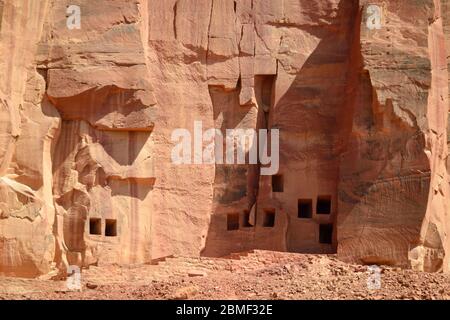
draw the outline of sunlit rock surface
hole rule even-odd
[[[0,231],[0,274],[31,277],[48,274],[63,275],[69,265],[146,263],[170,255],[224,256],[245,250],[260,249],[306,253],[336,253],[343,261],[370,264],[386,264],[426,271],[450,271],[450,239],[448,147],[450,132],[447,122],[449,103],[450,27],[450,0],[359,0],[79,0],[80,28],[68,28],[70,0],[0,0]],[[279,172],[274,176],[262,175],[260,164],[206,164],[176,165],[171,159],[173,130],[183,128],[193,132],[195,121],[201,121],[204,130],[215,128],[225,133],[227,129],[280,129]]]

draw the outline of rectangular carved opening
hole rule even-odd
[[[284,190],[284,182],[283,175],[273,175],[272,178],[272,192],[283,192]]]
[[[312,200],[310,199],[299,199],[298,202],[298,217],[301,218],[312,218]]]
[[[273,89],[275,80],[275,76],[273,75],[265,75],[263,76],[259,76],[262,78],[261,89],[261,99],[263,104],[263,108],[267,108],[268,109],[271,107],[273,94]]]
[[[244,210],[242,220],[242,226],[246,228],[252,227],[252,226],[249,221],[250,219],[250,211],[248,210]]]
[[[333,224],[320,224],[319,229],[319,242],[322,244],[332,244]]]
[[[105,236],[109,236],[112,237],[117,236],[117,221],[114,219],[106,219],[105,222]]]
[[[319,214],[331,214],[331,196],[319,196],[317,199],[316,213]]]
[[[101,219],[99,218],[90,218],[89,223],[89,233],[92,235],[101,235]]]
[[[234,230],[238,230],[239,228],[239,214],[237,213],[229,213],[231,214],[227,214],[227,230],[229,231]]]
[[[267,209],[264,211],[264,215],[263,226],[266,227],[274,227],[275,223],[275,210],[273,209]]]

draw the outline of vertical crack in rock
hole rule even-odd
[[[177,39],[177,28],[176,24],[177,20],[177,9],[178,1],[175,1],[173,8],[173,30],[175,39]]]
[[[214,6],[214,0],[210,0],[210,9],[208,19],[207,35],[206,54],[206,70],[207,72],[208,64],[208,60],[210,49],[210,35],[212,22],[212,18]]]

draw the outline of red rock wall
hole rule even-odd
[[[0,134],[1,183],[0,188],[0,274],[28,276],[65,271],[68,265],[86,266],[97,263],[142,263],[171,254],[219,256],[254,248],[296,252],[335,253],[346,262],[383,263],[429,271],[449,270],[450,238],[448,165],[447,161],[449,89],[449,0],[396,1],[302,0],[143,0],[59,1],[0,0],[0,93],[1,97]],[[195,121],[202,121],[203,130],[215,128],[226,134],[226,129],[280,129],[279,179],[261,174],[261,165],[206,164],[176,165],[171,160],[173,130],[183,127],[193,133]],[[74,3],[81,8],[81,29],[68,29],[66,8]],[[368,6],[379,5],[380,27],[370,26],[373,12]]]
[[[411,264],[429,270],[442,269],[447,210],[444,199],[449,196],[443,168],[447,150],[443,140],[446,126],[447,102],[447,75],[446,66],[442,64],[445,51],[439,7],[431,1],[423,1],[419,3],[398,2],[387,5],[379,4],[383,11],[383,27],[379,30],[370,30],[365,26],[364,3],[360,3],[363,7],[359,40],[361,62],[355,85],[351,89],[355,94],[352,129],[347,150],[341,163],[340,198],[338,220],[338,252],[343,260],[361,260],[366,263]],[[426,245],[427,232],[432,233],[435,243]]]

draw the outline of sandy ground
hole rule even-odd
[[[369,266],[349,265],[338,260],[332,255],[318,255],[294,254],[264,251],[255,251],[250,253],[242,254],[223,259],[182,257],[173,257],[152,265],[123,266],[111,265],[92,267],[81,271],[81,290],[69,290],[66,281],[59,281],[39,279],[25,279],[0,277],[0,299],[245,299],[398,299],[430,300],[441,299],[450,300],[450,275],[423,273],[382,266],[373,269]]]

